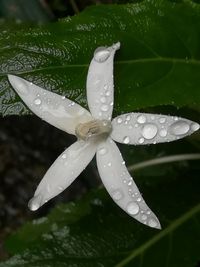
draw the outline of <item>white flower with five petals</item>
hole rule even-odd
[[[101,179],[105,187],[112,198],[121,208],[131,216],[140,222],[154,228],[160,228],[159,220],[146,204],[137,187],[126,167],[125,163],[117,146],[114,141],[125,144],[144,145],[173,141],[190,134],[199,129],[199,124],[186,119],[176,117],[143,113],[130,113],[121,115],[111,120],[113,108],[113,96],[114,92],[113,79],[113,66],[114,54],[120,47],[120,43],[116,43],[110,47],[101,47],[95,50],[93,59],[90,64],[87,79],[87,99],[90,112],[85,109],[76,103],[64,97],[43,89],[23,79],[13,75],[7,75],[11,84],[21,98],[33,113],[54,126],[70,134],[76,135],[78,140],[62,153],[51,166],[38,186],[33,198],[29,201],[29,206],[31,210],[36,210],[49,200],[57,195],[67,188],[86,167],[92,159],[96,152],[97,165]]]

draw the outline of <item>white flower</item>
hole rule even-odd
[[[31,111],[44,120],[56,127],[70,134],[76,135],[78,140],[63,152],[51,166],[38,186],[33,198],[29,201],[29,206],[31,210],[36,210],[45,203],[68,187],[90,162],[96,153],[98,170],[103,183],[113,200],[126,212],[140,222],[154,228],[160,228],[160,224],[157,218],[144,201],[136,185],[126,167],[125,163],[117,146],[114,141],[126,144],[142,145],[173,141],[190,134],[199,129],[199,124],[186,119],[162,115],[158,115],[143,113],[130,113],[121,115],[111,120],[113,108],[113,61],[115,52],[120,48],[120,43],[116,43],[110,47],[100,47],[95,51],[94,56],[90,64],[87,79],[87,99],[90,112],[79,105],[64,97],[43,89],[21,78],[12,75],[8,75],[10,83]]]

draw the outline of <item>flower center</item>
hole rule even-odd
[[[98,136],[105,137],[106,137],[111,133],[112,129],[111,122],[107,120],[93,120],[85,123],[81,123],[77,125],[75,131],[77,138],[84,140],[86,140],[89,138]]]

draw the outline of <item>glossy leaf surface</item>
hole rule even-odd
[[[145,0],[138,3],[123,5],[108,5],[94,6],[87,9],[79,15],[72,18],[67,18],[58,22],[39,27],[32,27],[20,26],[7,28],[1,31],[0,36],[0,111],[2,115],[17,114],[24,114],[28,111],[11,88],[6,77],[7,73],[19,75],[36,84],[47,89],[66,96],[82,105],[86,106],[85,86],[88,67],[94,51],[99,46],[111,45],[117,41],[121,41],[121,49],[117,54],[115,61],[115,112],[120,113],[153,106],[169,104],[179,107],[186,106],[199,109],[200,97],[199,89],[200,83],[200,48],[200,6],[192,1],[173,1],[163,0],[149,1]]]

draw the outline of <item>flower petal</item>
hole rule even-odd
[[[113,65],[114,55],[116,51],[120,48],[120,43],[117,43],[110,47],[100,47],[95,50],[93,58],[90,64],[87,79],[87,99],[89,108],[94,118],[99,119],[103,119],[110,120],[112,115],[113,105]]]
[[[142,145],[149,144],[154,144],[158,143],[174,141],[181,138],[191,134],[199,129],[199,124],[197,123],[183,118],[170,116],[160,115],[144,113],[128,113],[119,116],[113,119],[112,124],[113,132],[112,130],[111,136],[115,141],[126,144]]]
[[[91,141],[86,142],[81,140],[74,143],[61,154],[52,165],[47,172],[38,186],[33,198],[29,202],[29,208],[34,211],[41,207],[45,203],[60,193],[70,185],[75,179],[86,167],[92,159],[96,151],[96,143]]]
[[[98,146],[97,153],[97,164],[101,179],[107,190],[110,195],[117,204],[126,212],[140,222],[147,225],[151,227],[160,229],[160,224],[157,218],[153,212],[149,208],[144,201],[135,183],[129,173],[126,167],[120,152],[116,144],[109,138],[103,143]]]
[[[31,111],[44,120],[56,127],[71,134],[75,134],[75,128],[78,123],[83,123],[91,120],[92,118],[90,113],[79,105],[70,100],[55,93],[53,93],[38,86],[19,77],[12,75],[8,75],[8,78],[11,84],[20,97],[25,103]]]

